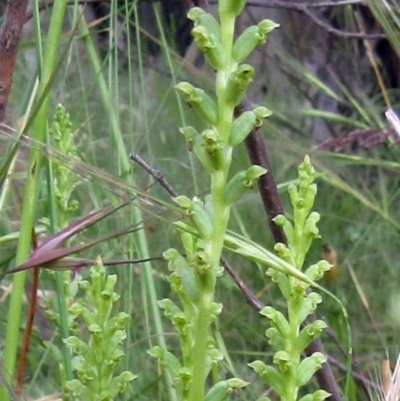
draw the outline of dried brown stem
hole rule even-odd
[[[0,33],[0,123],[5,120],[7,105],[11,87],[14,69],[21,33],[26,16],[26,12],[28,0],[8,0],[4,17],[4,21]]]
[[[277,226],[273,221],[273,218],[280,214],[283,214],[283,209],[274,177],[272,171],[265,145],[260,132],[257,128],[248,136],[245,142],[248,154],[252,164],[262,166],[268,170],[267,174],[261,176],[258,182],[259,190],[264,207],[268,220],[269,226],[275,242],[287,243],[286,237],[282,227]],[[246,98],[237,108],[235,112],[237,116],[247,110],[251,110],[250,104]]]
[[[362,32],[354,32],[338,29],[321,19],[310,10],[313,9],[328,7],[337,7],[351,5],[360,5],[367,6],[366,2],[362,0],[323,1],[317,2],[312,0],[299,2],[278,0],[258,0],[253,1],[248,1],[246,5],[261,8],[278,8],[298,11],[304,14],[315,24],[326,31],[336,36],[351,39],[383,39],[388,37],[385,33],[379,33],[369,34]],[[212,2],[213,4],[216,0]]]

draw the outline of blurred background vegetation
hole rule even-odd
[[[400,280],[399,137],[385,119],[385,111],[390,108],[400,113],[400,6],[394,1],[384,0],[302,1],[250,1],[238,24],[238,31],[266,17],[282,25],[250,60],[257,72],[249,94],[250,103],[267,106],[274,113],[262,130],[284,206],[289,211],[287,187],[296,177],[296,169],[305,154],[309,154],[318,173],[318,195],[315,209],[321,214],[320,229],[322,238],[314,244],[309,257],[310,264],[323,256],[323,244],[328,244],[337,253],[338,275],[324,279],[324,284],[342,300],[348,311],[353,331],[354,356],[361,373],[380,384],[381,361],[388,359],[395,361],[399,352],[400,304]],[[121,193],[133,193],[132,184],[148,195],[172,205],[169,195],[135,162],[126,163],[128,152],[134,151],[165,176],[179,194],[191,196],[207,192],[208,181],[199,164],[190,153],[178,128],[183,125],[199,126],[196,116],[176,97],[173,87],[178,81],[187,80],[207,90],[212,89],[213,73],[204,63],[190,36],[191,25],[186,19],[185,3],[178,1],[71,1],[63,29],[63,38],[58,57],[61,61],[50,89],[52,114],[60,102],[71,116],[74,139],[82,165],[68,164],[68,159],[47,147],[54,161],[80,173],[74,196],[80,203],[72,219],[77,219],[108,202],[119,204]],[[151,299],[154,290],[158,300],[170,296],[166,263],[156,262],[150,266],[155,287],[149,286],[143,267],[127,265],[109,268],[119,276],[120,308],[132,316],[128,331],[126,367],[139,375],[127,399],[165,399],[156,363],[145,354],[150,345],[157,342]],[[217,298],[225,306],[216,330],[219,347],[227,349],[226,372],[233,371],[244,380],[252,381],[253,375],[246,364],[257,358],[266,360],[270,351],[264,335],[266,323],[248,304],[228,275],[220,280]],[[7,113],[7,124],[16,130],[29,113],[39,67],[37,55],[40,40],[44,41],[53,2],[39,2],[43,38],[35,38],[35,18],[30,4],[24,25]],[[144,229],[146,241],[131,235],[87,251],[88,257],[102,256],[104,260],[140,257],[144,245],[151,256],[158,256],[177,241],[170,223],[176,217],[172,209],[150,202],[141,204],[141,212],[146,218]],[[33,398],[55,393],[58,388],[57,360],[43,346],[43,340],[59,341],[46,316],[54,290],[51,275],[42,273],[41,287],[47,298],[41,306],[42,319],[37,319],[29,360],[26,394]],[[14,266],[15,242],[5,235],[18,232],[29,147],[43,147],[28,141],[29,146],[22,148],[1,195],[1,270]],[[245,194],[234,208],[230,228],[270,248],[274,244],[257,190]],[[264,304],[280,305],[278,292],[258,266],[227,255],[235,270]],[[330,356],[339,363],[345,363],[336,343],[344,343],[344,324],[338,307],[327,299],[318,311],[319,316],[327,321],[334,334],[322,336]],[[120,228],[137,219],[137,212],[128,207],[84,233],[80,241]],[[43,180],[36,228],[47,226],[50,201]],[[1,281],[1,316],[7,316],[9,277]],[[234,154],[234,169],[241,169],[250,164],[244,147]],[[238,395],[238,399],[256,400],[266,388],[255,384],[250,391]],[[170,348],[177,344],[171,326],[163,319],[163,330]],[[12,141],[7,128],[0,135],[2,155]],[[368,398],[357,383],[353,395],[354,399]],[[333,369],[340,385],[345,374],[333,364]],[[88,25],[89,34],[76,25],[79,18]],[[216,10],[215,2],[206,3],[212,13]],[[0,318],[0,333],[4,332],[5,318]],[[377,389],[372,389],[372,398],[377,398]],[[0,335],[0,348],[5,340]]]

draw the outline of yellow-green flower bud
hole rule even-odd
[[[226,204],[230,205],[236,202],[246,189],[245,183],[246,177],[246,171],[242,170],[235,174],[230,180],[226,186],[224,192],[224,197]]]
[[[181,127],[179,130],[181,134],[185,137],[189,151],[192,151],[194,146],[194,143],[196,136],[200,135],[199,134],[196,129],[190,126],[185,126],[187,127]]]
[[[311,237],[313,239],[319,238],[319,230],[317,226],[317,223],[320,219],[320,214],[317,212],[311,212],[311,213],[307,218],[304,227],[304,234]]]
[[[265,332],[266,337],[269,338],[268,344],[269,343],[276,350],[284,349],[285,347],[285,341],[279,333],[277,329],[274,327],[269,327]]]
[[[255,107],[254,111],[256,118],[256,127],[261,127],[263,120],[264,119],[272,115],[272,111],[262,106],[260,106],[256,108]]]
[[[322,301],[322,297],[318,294],[314,292],[311,292],[307,294],[307,295],[303,300],[302,305],[298,313],[298,319],[299,323],[302,323],[307,317],[308,316],[316,310],[318,303],[319,305]],[[304,293],[300,296],[304,297]]]
[[[197,45],[203,53],[207,61],[212,68],[216,70],[220,70],[224,68],[226,61],[225,52],[221,42],[216,36],[209,32],[207,28],[201,25],[194,28],[191,32]]]
[[[256,165],[253,165],[247,169],[246,173],[246,177],[245,186],[248,188],[252,188],[257,182],[259,178],[263,175],[267,173],[266,169],[260,166]]]
[[[195,248],[195,237],[191,234],[186,232],[182,232],[184,233],[181,233],[181,241],[183,245],[186,255],[186,256],[189,261],[192,259],[194,250]]]
[[[263,308],[260,312],[260,314],[266,317],[274,327],[276,327],[279,332],[282,336],[284,338],[289,338],[290,334],[290,326],[287,320],[284,315],[280,312],[269,306]]]
[[[189,152],[193,150],[205,169],[209,172],[213,171],[214,169],[213,165],[207,152],[204,145],[203,138],[193,127],[189,126],[185,127],[181,127],[179,131],[185,136],[187,143]]]
[[[231,130],[229,139],[229,143],[231,146],[235,146],[243,142],[252,130],[262,125],[262,119],[268,117],[273,113],[265,107],[258,107],[252,111],[246,111],[243,113],[233,122]]]
[[[178,196],[173,198],[173,201],[178,204],[178,205],[184,209],[190,209],[193,203],[191,199],[187,197],[182,195],[183,196]]]
[[[210,124],[215,125],[217,124],[217,108],[215,103],[202,89],[196,88],[188,82],[181,82],[175,86],[175,89],[183,96],[185,101],[199,113],[202,117],[206,119]]]
[[[151,349],[147,351],[149,355],[158,359],[161,365],[165,367],[174,379],[178,376],[182,368],[181,364],[177,358],[171,353],[167,351],[159,346],[156,346],[151,348]]]
[[[316,281],[317,281],[323,278],[324,274],[331,269],[332,265],[328,262],[325,260],[321,260],[316,264],[312,265],[308,268],[306,269],[305,273],[311,280]]]
[[[310,356],[304,359],[297,368],[296,375],[296,386],[300,387],[305,385],[311,379],[315,372],[322,368],[322,364],[326,362],[326,356],[318,352],[316,352]]]
[[[331,396],[331,394],[324,390],[318,390],[311,394],[308,394],[302,397],[299,401],[323,401],[329,397]]]
[[[227,381],[221,381],[217,383],[208,391],[208,392],[205,397],[205,401],[222,401],[226,400],[227,397],[230,392],[230,389],[227,383]]]
[[[270,20],[266,20],[261,21],[257,26],[251,26],[246,29],[239,37],[235,42],[233,48],[233,59],[237,62],[243,62],[252,52],[255,48],[265,43],[267,39],[269,33],[279,25]]]
[[[243,142],[249,134],[255,127],[256,121],[256,117],[253,111],[245,111],[233,122],[229,138],[229,143],[231,146],[235,146]]]
[[[216,151],[223,148],[223,144],[218,134],[215,130],[211,129],[207,129],[201,134],[203,141],[203,145],[206,151],[209,155],[214,155]]]
[[[234,389],[242,388],[248,385],[249,383],[237,378],[233,378],[227,380],[216,383],[208,392],[205,397],[205,401],[222,401],[226,400],[227,396]]]
[[[261,379],[272,387],[278,395],[282,395],[287,385],[286,381],[280,373],[272,366],[268,366],[260,360],[257,360],[247,365],[249,365],[259,375]]]
[[[266,274],[267,276],[271,277],[272,281],[278,284],[283,296],[285,297],[285,299],[289,300],[292,295],[292,289],[291,284],[287,275],[274,269],[268,268]]]
[[[217,40],[220,40],[220,25],[212,15],[206,12],[202,9],[198,7],[195,7],[188,11],[188,18],[194,22],[195,27],[200,26],[204,27],[213,35],[214,35]]]
[[[290,356],[286,351],[283,350],[277,351],[273,357],[273,363],[279,366],[281,371],[282,372],[286,372],[290,367],[292,363]]]
[[[245,190],[254,186],[260,176],[266,173],[267,170],[259,166],[253,166],[250,167],[247,171],[243,170],[238,172],[231,179],[226,186],[224,193],[224,197],[225,201],[228,205],[233,204],[242,195]]]
[[[188,267],[180,271],[179,274],[181,281],[182,285],[182,289],[185,295],[192,304],[198,304],[200,297],[200,290],[193,270],[188,264]]]
[[[327,324],[321,320],[316,320],[309,324],[302,329],[296,339],[295,348],[297,352],[302,353],[309,344],[315,339],[319,337],[324,329],[327,328]]]
[[[247,64],[243,64],[238,67],[236,71],[232,72],[228,80],[226,91],[226,102],[234,106],[239,104],[243,98],[246,90],[248,86],[252,81],[254,76],[254,71],[253,67]]]
[[[222,141],[220,137],[216,131],[212,129],[207,129],[201,134],[202,142],[202,147],[205,154],[200,156],[205,158],[203,163],[207,169],[211,166],[211,170],[219,170],[223,167],[224,163],[223,145]],[[199,156],[197,157],[201,160]],[[196,152],[196,146],[195,149]]]
[[[210,218],[206,212],[203,205],[201,201],[195,198],[193,201],[191,209],[191,218],[195,225],[199,233],[201,238],[206,240],[211,238],[213,231],[213,226]]]

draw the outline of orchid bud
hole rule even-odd
[[[282,337],[287,338],[290,336],[291,331],[290,326],[287,320],[282,313],[269,306],[263,308],[260,312],[260,314],[266,317],[274,327],[276,327],[279,332],[282,336]]]
[[[205,92],[205,91],[195,87],[187,82],[181,82],[175,86],[175,89],[183,96],[185,100],[190,106],[194,108],[197,113],[207,120],[206,121],[213,125],[216,125],[218,119],[217,116],[217,108],[215,103]]]
[[[239,37],[235,42],[233,46],[233,59],[237,62],[243,62],[253,51],[257,47],[264,44],[266,42],[268,34],[275,28],[279,27],[279,25],[270,20],[265,19],[256,26],[251,26],[246,29]]]
[[[210,34],[214,35],[216,39],[220,40],[220,25],[212,15],[206,12],[202,9],[198,7],[195,7],[188,11],[188,18],[194,22],[195,27],[202,26],[206,28]]]
[[[300,399],[299,401],[323,401],[331,396],[331,394],[324,390],[320,389],[311,394],[307,394]]]
[[[211,238],[213,231],[213,226],[210,218],[206,212],[203,205],[201,201],[194,199],[192,204],[191,211],[191,218],[195,225],[199,233],[201,238],[206,240]]]
[[[225,67],[226,61],[225,51],[220,40],[211,33],[210,33],[206,27],[202,26],[198,26],[193,28],[191,32],[197,45],[203,53],[211,67],[216,70],[220,70]]]
[[[252,81],[255,73],[253,67],[247,64],[243,64],[238,67],[238,69],[231,74],[228,80],[225,98],[227,103],[236,106],[241,102],[245,94],[247,88]]]
[[[314,339],[319,338],[323,330],[327,328],[327,324],[322,320],[316,320],[309,324],[302,329],[296,339],[295,345],[295,349],[300,353],[302,353]]]
[[[228,183],[225,188],[224,193],[225,200],[227,204],[232,204],[242,195],[245,190],[254,186],[260,176],[265,174],[267,170],[259,166],[254,166],[250,167],[247,171],[243,170],[238,172]]]
[[[322,368],[322,364],[326,362],[326,356],[319,352],[316,352],[309,357],[308,357],[303,360],[302,361],[297,368],[296,375],[296,386],[300,387],[306,384],[311,379],[315,372]]]
[[[189,151],[191,151],[193,150],[195,138],[199,135],[198,131],[194,128],[190,126],[185,126],[187,127],[181,127],[179,130],[180,133],[185,137]]]
[[[205,397],[205,401],[222,401],[226,400],[227,396],[233,391],[231,390],[242,388],[250,384],[238,378],[233,378],[227,380],[221,381],[215,384],[208,392]]]
[[[229,143],[232,147],[238,145],[243,142],[250,133],[255,127],[256,117],[253,111],[245,111],[233,122],[229,139]]]
[[[285,379],[276,369],[271,366],[268,366],[260,360],[257,360],[247,365],[249,365],[259,375],[262,380],[271,386],[278,395],[283,394],[287,384]]]
[[[253,165],[247,169],[246,172],[246,177],[245,186],[248,188],[252,188],[257,182],[259,178],[267,173],[266,169],[258,165]]]
[[[280,368],[281,372],[287,372],[290,367],[291,367],[292,363],[290,355],[286,351],[282,350],[280,350],[274,354],[273,359],[274,364],[278,365]]]

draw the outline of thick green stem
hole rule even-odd
[[[189,394],[189,399],[192,401],[203,401],[204,397],[204,388],[206,377],[206,368],[207,350],[209,334],[209,327],[211,323],[211,316],[214,293],[213,291],[203,293],[201,303],[199,307],[197,319],[195,343],[193,350],[193,372],[192,381]],[[215,281],[213,277],[209,277],[206,279]],[[206,273],[210,276],[214,273],[213,272]]]
[[[193,375],[189,395],[191,401],[203,401],[205,387],[207,352],[209,329],[212,319],[212,310],[215,288],[215,278],[221,256],[224,239],[228,224],[230,213],[230,206],[225,203],[224,192],[228,180],[228,176],[232,158],[232,147],[228,145],[229,136],[234,118],[234,108],[226,102],[226,90],[228,79],[234,67],[231,60],[235,19],[228,16],[220,15],[221,25],[221,39],[226,57],[226,64],[223,70],[217,71],[216,84],[216,91],[218,102],[218,124],[216,128],[220,139],[224,142],[223,157],[223,166],[211,174],[211,193],[213,236],[205,245],[213,271],[207,272],[203,289],[202,299],[199,306],[196,324],[196,335],[193,350]]]
[[[17,265],[25,261],[29,254],[31,246],[31,232],[36,211],[37,197],[39,189],[40,179],[40,173],[43,157],[39,151],[32,150],[30,158],[29,171],[24,197],[23,210],[21,220],[21,233],[18,244],[16,260]],[[15,368],[20,326],[20,322],[26,272],[21,272],[14,275],[13,282],[13,287],[8,314],[8,322],[5,342],[4,359],[4,367],[11,378],[14,374]],[[43,95],[47,84],[50,80],[55,68],[56,58],[60,43],[61,33],[67,2],[63,0],[55,2],[50,23],[47,40],[41,77],[39,94]],[[46,97],[37,115],[33,129],[35,140],[42,142],[44,138],[47,128],[49,101]],[[0,386],[0,399],[6,401],[10,400],[10,395],[5,386]]]
[[[296,340],[300,331],[300,325],[298,317],[298,308],[296,304],[298,302],[295,298],[288,301],[288,320],[290,327],[290,337],[287,342],[287,346],[286,350],[289,355],[291,363],[285,375],[286,380],[285,395],[280,398],[289,401],[296,401],[297,399],[299,387],[296,384],[296,373],[299,365],[301,361],[301,355],[295,348]],[[294,288],[296,279],[290,277],[289,279],[291,283],[291,288]]]

